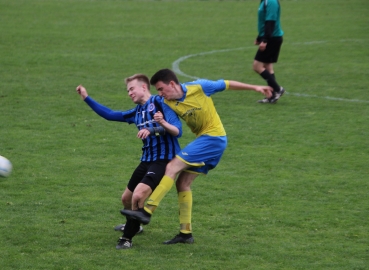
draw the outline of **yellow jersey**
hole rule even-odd
[[[211,97],[212,94],[225,90],[229,88],[229,81],[223,80],[214,81],[202,79],[194,81],[180,84],[185,95],[179,100],[165,100],[165,103],[176,112],[178,116],[184,120],[194,134],[198,137],[202,135],[219,136],[225,136],[226,133],[220,118],[217,112]]]

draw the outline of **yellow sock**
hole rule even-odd
[[[180,228],[180,232],[187,234],[192,233],[191,219],[192,209],[192,191],[184,191],[178,193],[179,210]]]
[[[161,180],[158,186],[156,187],[154,191],[148,199],[147,201],[147,205],[144,207],[145,211],[151,214],[152,214],[163,198],[169,191],[173,185],[174,181],[173,179],[168,176],[164,176]]]

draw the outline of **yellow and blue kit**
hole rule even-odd
[[[225,90],[229,88],[229,81],[225,80],[212,81],[210,80],[201,79],[194,81],[181,84],[184,94],[182,98],[177,100],[165,100],[165,103],[183,119],[190,128],[192,132],[196,135],[196,139],[189,144],[176,154],[176,157],[180,159],[187,164],[193,166],[186,170],[188,171],[201,174],[206,174],[218,164],[222,155],[227,145],[227,138],[225,130],[212,100],[211,95]]]

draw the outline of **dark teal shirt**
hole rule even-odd
[[[281,28],[280,17],[281,12],[281,8],[278,0],[262,0],[259,7],[258,12],[258,36],[262,38],[265,34],[265,21],[275,21],[275,25],[274,30],[272,34],[272,37],[279,37],[283,36],[284,32]]]

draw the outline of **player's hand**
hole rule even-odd
[[[260,51],[264,51],[266,49],[267,43],[263,42],[259,43],[259,49]]]
[[[79,85],[78,87],[77,85],[76,91],[81,97],[82,101],[83,100],[88,96],[88,94],[85,88],[81,85]]]
[[[154,115],[154,119],[157,123],[161,124],[164,120],[165,122],[163,115],[160,111],[159,111],[155,113]]]
[[[141,139],[145,139],[150,135],[150,131],[144,128],[140,130],[139,131],[137,135],[137,137]]]
[[[261,93],[267,97],[268,98],[272,97],[273,88],[272,88],[269,86],[257,86],[255,90],[256,91]]]

